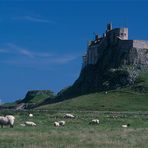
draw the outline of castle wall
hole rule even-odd
[[[143,48],[148,49],[148,41],[140,40],[133,40],[133,47],[136,48],[140,48],[145,49]]]
[[[86,54],[81,58],[83,59],[82,68],[84,68],[87,64],[87,54]]]
[[[133,46],[133,40],[121,40],[119,39],[118,43],[118,47],[120,50],[121,51],[128,51],[129,48],[130,50]]]
[[[98,44],[88,47],[87,56],[88,59],[87,64],[96,64],[98,57]]]

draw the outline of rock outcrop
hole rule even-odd
[[[112,45],[109,46],[103,50],[102,54],[95,65],[89,64],[81,70],[80,76],[79,77],[74,83],[74,84],[65,90],[62,90],[62,91],[58,93],[58,98],[60,102],[64,99],[73,97],[98,91],[114,89],[124,87],[129,85],[133,85],[136,79],[140,72],[148,72],[148,49],[132,48],[125,50],[123,50],[127,52],[123,52],[118,46],[111,46]]]

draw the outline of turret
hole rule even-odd
[[[107,24],[107,32],[111,30],[112,30],[112,23],[108,23],[110,24]]]
[[[106,33],[103,33],[103,38],[106,37]]]
[[[95,40],[98,41],[99,39],[99,35],[97,33],[95,36]]]

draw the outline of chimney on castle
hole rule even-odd
[[[107,24],[107,32],[111,30],[112,30],[112,23],[108,23],[110,24]]]

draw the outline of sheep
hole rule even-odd
[[[60,126],[64,126],[65,125],[65,121],[60,121],[58,122]]]
[[[36,124],[35,123],[30,121],[26,121],[25,124],[27,126],[36,126]]]
[[[7,115],[5,116],[9,119],[10,125],[12,128],[14,124],[15,117],[11,115]]]
[[[60,125],[59,122],[54,122],[54,126],[57,127],[61,126]]]
[[[32,115],[30,112],[29,117],[33,117],[33,113]]]
[[[0,124],[2,129],[3,127],[3,125],[9,125],[10,123],[9,124],[9,119],[6,117],[0,116]]]
[[[95,119],[91,120],[92,121],[88,123],[90,124],[99,124],[99,120],[98,119]]]
[[[105,94],[108,94],[107,90],[106,92],[105,90]]]
[[[66,114],[65,113],[64,118],[75,118],[75,116],[71,114]]]
[[[13,128],[15,119],[15,117],[11,115],[7,115],[4,117],[5,116],[0,116],[0,124],[2,129],[3,127],[3,125],[10,125],[11,128]]]
[[[130,126],[130,124],[125,124],[121,126],[125,128]]]
[[[23,123],[24,124],[20,124],[20,126],[24,127],[27,126]]]

